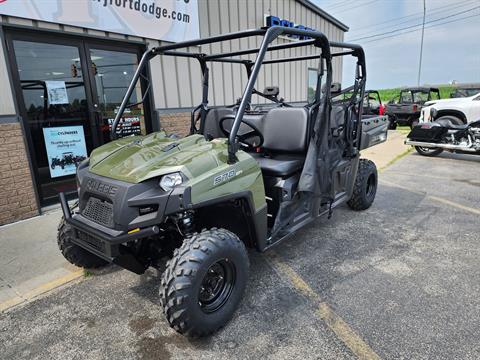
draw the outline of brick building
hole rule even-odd
[[[0,98],[0,225],[27,218],[41,213],[44,208],[57,203],[58,192],[62,191],[76,197],[75,166],[95,148],[110,140],[109,127],[142,53],[148,48],[173,42],[265,26],[269,15],[285,26],[304,26],[322,31],[333,41],[343,41],[346,26],[307,0],[196,0],[158,1],[149,0],[121,1],[82,1],[56,0],[48,2],[24,1],[5,0],[0,2]],[[144,75],[152,85],[142,104],[132,107],[124,118],[124,125],[131,133],[144,134],[162,129],[180,135],[188,133],[190,112],[201,101],[201,84],[200,69],[195,60],[182,58],[156,57]],[[291,102],[304,102],[308,96],[311,74],[317,71],[313,60],[304,62],[275,64],[270,70],[259,74],[257,89],[272,85],[280,86],[280,96]],[[210,69],[210,106],[233,104],[241,94],[246,82],[246,73],[232,64],[213,64]],[[220,45],[210,45],[213,51],[231,50],[260,46],[259,40],[243,39]],[[305,48],[283,50],[279,57],[307,55]],[[137,86],[132,103],[139,102],[148,86],[146,81]],[[334,64],[334,81],[341,81],[341,58],[336,58]],[[198,46],[186,49],[192,52],[202,51]],[[296,40],[281,37],[280,43]],[[272,78],[279,79],[279,84],[270,84]]]

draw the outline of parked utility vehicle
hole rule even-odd
[[[387,103],[386,106],[385,112],[388,116],[390,121],[390,128],[395,129],[397,125],[414,127],[419,122],[419,118],[422,107],[427,101],[440,99],[440,93],[438,88],[426,87],[412,87],[410,88],[406,88],[401,90],[399,95]]]
[[[366,90],[365,93],[363,105],[363,115],[384,115],[385,111],[385,106],[381,100],[380,93],[376,90]]]
[[[480,83],[472,83],[474,84],[469,84],[457,85],[457,86],[454,91],[450,94],[450,98],[457,98],[470,97],[480,93]]]
[[[58,244],[65,258],[80,267],[98,267],[112,262],[141,275],[150,265],[161,269],[160,259],[169,257],[160,285],[160,299],[168,322],[178,332],[193,336],[208,335],[225,324],[238,306],[247,283],[249,263],[246,247],[264,251],[279,243],[321,215],[329,215],[333,208],[345,203],[355,210],[365,210],[374,202],[377,186],[377,171],[374,162],[358,158],[360,150],[385,140],[388,123],[385,118],[369,119],[362,125],[362,102],[366,78],[364,53],[361,46],[330,42],[321,32],[274,26],[268,29],[251,30],[157,47],[146,52],[141,60],[112,126],[112,137],[120,135],[117,127],[138,79],[146,70],[147,62],[157,56],[176,56],[197,59],[203,74],[203,95],[201,104],[192,111],[190,136],[174,140],[161,131],[145,136],[125,137],[97,148],[78,168],[79,199],[78,208],[69,209],[64,194],[60,194],[64,217],[59,227]],[[317,88],[314,101],[306,106],[296,107],[267,94],[263,95],[253,88],[261,68],[270,64],[317,59],[319,66]],[[239,105],[215,108],[208,105],[209,62],[236,64],[246,68],[248,80]],[[354,85],[342,91],[352,93],[351,97],[333,104],[331,92],[332,74],[332,57],[355,56],[357,65]],[[219,54],[188,53],[177,49],[248,37],[262,37],[262,47]],[[265,56],[275,51],[297,47],[311,47],[312,55],[287,59]],[[263,111],[253,110],[250,104],[253,92],[277,105]],[[310,39],[276,45],[270,45],[279,35],[296,35]],[[248,54],[256,54],[255,62],[239,56]],[[342,49],[334,53],[330,52],[332,48]]]

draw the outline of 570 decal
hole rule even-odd
[[[215,186],[223,182],[225,182],[229,180],[237,175],[237,173],[235,169],[234,169],[229,170],[229,171],[214,177],[213,185]]]

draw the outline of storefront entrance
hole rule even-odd
[[[109,130],[118,108],[136,69],[144,46],[128,43],[114,43],[100,40],[26,31],[6,32],[14,84],[28,142],[30,155],[41,205],[45,206],[57,202],[57,194],[62,191],[75,196],[76,192],[75,173],[77,165],[88,156],[93,149],[110,140]],[[130,107],[126,112],[122,123],[124,135],[145,134],[151,130],[151,116],[148,96],[145,102]],[[141,101],[145,84],[140,84],[130,99],[130,104],[135,104]]]

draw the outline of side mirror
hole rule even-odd
[[[270,87],[265,87],[264,92],[265,95],[276,97],[279,95],[279,87],[275,86],[268,86]]]
[[[331,88],[331,93],[336,93],[341,92],[342,89],[341,84],[342,83],[335,82],[337,83],[332,83]]]
[[[330,89],[331,95],[335,95],[333,94],[337,93],[341,92],[341,84],[339,83],[332,83]],[[325,93],[326,88],[326,84],[324,84],[323,86],[322,84],[321,92],[324,93]]]

